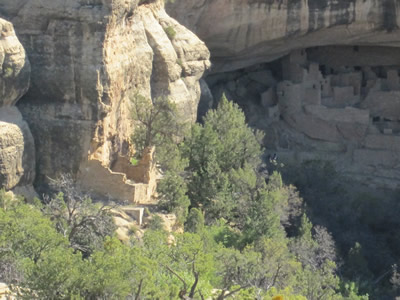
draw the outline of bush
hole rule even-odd
[[[156,146],[156,160],[163,167],[165,162],[171,159],[168,154],[173,153],[175,143],[182,139],[185,131],[185,124],[179,121],[182,119],[178,112],[175,104],[171,102],[168,98],[162,97],[151,100],[139,94],[135,94],[131,99],[131,115],[135,125],[131,139],[134,145],[136,153],[135,158],[140,159],[145,150],[150,147]]]
[[[162,218],[158,215],[153,215],[151,219],[149,220],[148,227],[151,230],[156,231],[160,231],[164,230],[164,222]]]
[[[183,178],[174,172],[168,172],[164,176],[157,186],[157,190],[160,195],[160,206],[164,209],[171,213],[176,213],[178,223],[183,224],[186,219],[190,202],[188,196],[186,195],[187,191],[187,187],[185,182]]]
[[[176,34],[176,32],[174,28],[171,25],[165,28],[164,29],[164,30],[166,33],[169,39],[172,40],[175,38]]]
[[[189,214],[188,219],[185,225],[185,231],[194,233],[198,233],[204,229],[204,217],[200,209],[194,208],[192,209],[191,209]]]
[[[130,160],[131,165],[135,166],[138,165],[139,161],[139,160],[134,157],[133,156]]]

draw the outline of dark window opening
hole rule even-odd
[[[373,119],[373,122],[379,122],[380,121],[380,117],[378,116],[374,117],[373,117],[372,121]]]
[[[326,71],[327,72],[326,66],[325,65],[321,65],[320,64],[319,69],[322,74],[322,75],[326,76],[327,75]]]

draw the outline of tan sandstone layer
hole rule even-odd
[[[210,76],[206,79],[216,101],[223,92],[243,107],[250,124],[267,132],[265,142],[270,152],[277,153],[282,161],[327,160],[332,162],[341,173],[368,185],[396,189],[400,187],[400,163],[397,146],[400,135],[400,62],[399,57],[400,37],[400,7],[397,0],[302,0],[185,0],[167,4],[167,12],[196,33],[210,49],[213,65]],[[201,106],[211,107],[212,100],[206,100]]]
[[[21,190],[33,190],[31,185],[35,177],[35,150],[33,138],[27,123],[23,119],[18,109],[14,106],[19,99],[26,93],[29,87],[30,75],[30,65],[24,49],[18,39],[10,22],[0,19],[0,188],[12,189],[17,188]]]
[[[292,0],[272,0],[268,1],[258,0],[185,0],[167,4],[168,13],[197,34],[209,47],[214,65],[213,72],[234,70],[262,62],[270,61],[287,54],[294,49],[328,45],[359,45],[400,46],[400,37],[398,29],[400,21],[400,7],[395,0],[378,1],[374,0],[308,0],[304,1]]]
[[[128,156],[133,153],[129,141],[132,130],[132,123],[129,112],[130,100],[137,92],[148,97],[167,96],[175,101],[189,121],[195,121],[197,104],[200,98],[200,78],[209,64],[209,53],[205,45],[196,36],[165,13],[163,1],[159,0],[138,6],[138,0],[1,0],[0,5],[0,14],[13,23],[17,33],[29,56],[32,66],[32,82],[28,94],[19,102],[19,107],[30,126],[36,142],[38,173],[37,182],[42,183],[48,177],[55,177],[61,172],[71,173],[81,178],[95,178],[99,175],[98,168],[111,176],[111,168],[119,156]],[[110,189],[113,198],[126,198],[125,194],[111,191],[125,190],[123,185],[120,189]],[[139,185],[144,182],[132,182]]]

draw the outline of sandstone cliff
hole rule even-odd
[[[0,18],[0,96],[0,106],[2,107],[14,105],[27,91],[29,87],[30,73],[30,64],[23,48],[15,34],[12,24]]]
[[[296,163],[308,160],[330,160],[341,173],[368,185],[393,189],[400,188],[400,161],[398,150],[400,131],[400,53],[400,2],[395,0],[307,0],[236,1],[226,0],[186,0],[168,4],[167,11],[203,39],[210,50],[213,63],[212,74],[205,79],[216,101],[223,92],[242,106],[251,125],[266,131],[265,145],[270,153],[277,153],[283,163]],[[200,107],[210,107],[213,101],[208,99],[200,103]]]
[[[18,101],[18,108],[29,124],[30,131],[14,106],[5,113],[15,118],[4,126],[1,142],[4,146],[3,161],[18,149],[12,164],[3,167],[3,178],[12,173],[12,178],[2,179],[2,185],[9,187],[31,183],[37,170],[36,183],[40,184],[62,172],[72,173],[89,189],[118,198],[134,201],[149,201],[154,187],[154,164],[150,150],[138,168],[132,168],[127,158],[133,152],[129,141],[132,125],[129,115],[130,98],[138,92],[148,97],[168,96],[175,101],[188,121],[195,121],[200,97],[204,100],[199,106],[203,111],[211,107],[214,99],[223,91],[244,107],[251,124],[266,131],[268,149],[292,155],[295,159],[326,158],[339,162],[350,173],[365,176],[373,172],[391,187],[396,187],[400,181],[396,167],[398,163],[396,148],[386,144],[397,144],[400,95],[398,46],[400,46],[398,1],[354,0],[271,0],[267,1],[195,0],[178,0],[167,5],[168,13],[197,34],[206,44],[165,12],[162,0],[146,1],[139,6],[138,0],[1,0],[0,15],[14,24],[17,36],[26,50],[32,67],[30,88],[28,92],[30,65],[8,22],[1,23],[2,33],[0,41],[0,107],[10,107]],[[213,61],[212,76],[202,79],[204,71],[210,67],[208,47]],[[13,142],[5,141],[5,136],[14,136]],[[36,152],[29,150],[35,144]]]
[[[305,1],[297,0],[248,0],[244,1],[220,0],[185,0],[167,4],[167,10],[170,14],[197,34],[208,46],[212,54],[212,60],[214,64],[213,72],[232,70],[248,66],[257,63],[270,61],[287,54],[293,49],[304,48],[315,46],[355,44],[359,45],[400,46],[400,36],[397,30],[400,22],[400,6],[397,0],[309,0]]]
[[[32,135],[28,126],[15,106],[16,102],[26,93],[29,87],[30,75],[30,65],[24,49],[16,37],[12,24],[0,18],[0,188],[12,189],[16,187],[20,189],[32,189],[31,185],[35,176],[35,149]]]
[[[112,168],[118,157],[130,155],[132,150],[129,142],[132,126],[129,114],[129,99],[138,92],[148,97],[168,96],[176,102],[189,121],[195,120],[197,104],[200,98],[199,80],[209,63],[209,53],[204,44],[196,36],[165,13],[163,0],[152,1],[138,6],[138,0],[59,0],[2,0],[0,4],[0,15],[14,24],[17,34],[26,50],[32,65],[32,80],[30,89],[18,105],[32,131],[36,143],[37,183],[42,183],[49,177],[54,177],[60,172],[68,172],[80,177],[96,179],[98,169],[114,178],[113,173],[119,175],[118,184],[122,184],[121,191],[126,184],[144,184],[134,182],[123,173],[114,172]],[[117,192],[110,196],[121,197]],[[87,188],[96,188],[90,184]]]

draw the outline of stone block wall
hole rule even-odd
[[[103,165],[101,161],[93,159],[83,165],[78,175],[78,180],[82,188],[101,198],[108,198],[119,201],[138,204],[150,202],[150,198],[154,191],[148,184],[142,183],[137,183],[130,181],[124,173],[115,172]],[[96,177],[92,175],[96,173]]]

